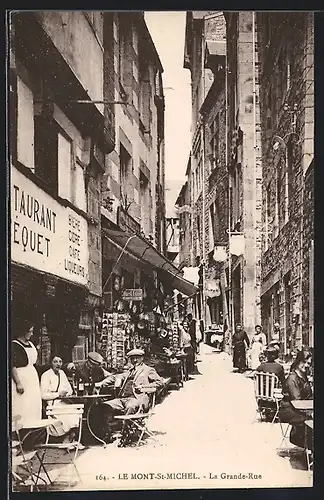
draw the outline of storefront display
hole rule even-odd
[[[130,332],[129,328],[130,320],[130,315],[127,313],[110,313],[104,312],[102,319],[102,327],[98,343],[98,349],[106,361],[108,367],[117,371],[123,368],[126,363],[126,352],[128,349]]]
[[[169,338],[170,348],[175,351],[179,349],[180,345],[179,332],[178,324],[177,322],[173,322],[170,326],[169,333]]]

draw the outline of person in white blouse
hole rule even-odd
[[[44,401],[51,402],[54,407],[69,405],[69,403],[60,399],[60,398],[72,395],[73,391],[71,386],[65,373],[61,368],[62,366],[62,359],[58,356],[54,356],[52,360],[52,368],[51,368],[42,374],[40,383],[42,400]],[[77,423],[77,417],[73,415],[57,415],[58,420],[52,430],[53,434],[58,435],[63,435],[69,432]]]

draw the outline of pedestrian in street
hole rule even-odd
[[[196,336],[197,348],[196,353],[199,354],[200,352],[200,346],[204,339],[204,322],[202,319],[198,322],[197,320],[196,327]]]
[[[247,368],[246,357],[246,348],[249,348],[250,344],[249,338],[247,334],[243,329],[241,324],[237,324],[235,330],[234,334],[232,338],[233,352],[233,368],[237,368],[239,373],[243,373]]]
[[[255,329],[255,333],[251,340],[250,359],[250,366],[251,370],[254,370],[259,366],[260,362],[260,355],[266,348],[266,335],[262,332],[262,328],[261,325],[256,325]]]
[[[35,367],[38,355],[37,349],[31,340],[34,333],[34,325],[32,322],[24,321],[16,339],[12,340],[12,416],[16,417],[20,416],[22,420],[37,420],[41,419],[41,413],[42,407],[40,386],[38,374]]]
[[[306,433],[304,422],[311,417],[306,414],[308,413],[296,410],[291,403],[292,400],[307,400],[313,398],[313,392],[309,381],[308,376],[312,362],[312,358],[310,353],[305,351],[299,351],[296,358],[291,367],[291,371],[286,380],[285,385],[286,388],[283,401],[281,403],[279,413],[279,417],[282,422],[290,423],[293,426],[290,434],[290,442],[299,447],[304,448],[306,438],[308,442],[309,449],[311,449],[311,435]]]
[[[193,351],[193,365],[192,369],[191,374],[197,374],[199,373],[196,366],[197,343],[196,328],[197,330],[197,320],[193,317],[192,313],[187,314],[188,329],[191,339],[191,344]]]
[[[184,321],[178,325],[180,335],[179,342],[180,346],[183,350],[186,355],[185,366],[185,379],[188,380],[189,373],[193,373],[194,366],[193,361],[193,349],[191,343],[191,339],[190,335],[188,331],[188,325],[187,321]]]
[[[276,322],[274,325],[273,330],[269,344],[269,346],[276,348],[278,351],[278,357],[281,352],[281,346],[282,344],[280,338],[280,324]]]

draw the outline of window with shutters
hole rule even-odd
[[[87,202],[85,182],[85,178],[84,165],[76,160],[74,167],[74,202],[77,207],[86,212],[87,210]]]
[[[132,102],[132,79],[133,77],[131,49],[132,41],[132,23],[129,14],[119,13],[118,16],[119,27],[118,56],[118,74],[120,86],[120,93],[122,98],[127,98],[128,101]]]
[[[35,173],[46,185],[54,194],[58,194],[58,128],[52,117],[41,114],[34,117],[34,135],[35,157]]]
[[[120,184],[122,203],[126,210],[128,206],[132,199],[132,187],[130,183],[130,179],[132,164],[132,158],[121,142],[120,145]]]
[[[293,160],[292,153],[293,155],[292,145],[291,141],[289,141],[286,148],[285,163],[285,177],[284,181],[285,187],[284,185],[285,192],[284,215],[284,223],[288,222],[290,215],[290,205],[293,193],[292,194],[293,186]]]
[[[21,78],[17,76],[16,82],[17,94],[17,160],[25,166],[33,170],[35,165],[34,150],[34,99],[32,90],[25,84]]]
[[[60,132],[58,135],[58,192],[59,196],[72,202],[72,141],[62,134]]]
[[[140,87],[139,96],[139,111],[140,125],[140,129],[144,134],[150,130],[150,78],[149,64],[145,57],[140,54],[139,61],[139,83]]]

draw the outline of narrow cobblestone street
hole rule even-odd
[[[150,422],[150,427],[156,434],[158,442],[149,441],[138,449],[134,448],[116,448],[111,444],[107,448],[95,447],[85,450],[78,459],[78,468],[83,481],[72,488],[78,490],[93,489],[177,488],[275,487],[312,486],[312,475],[296,459],[293,463],[294,452],[290,452],[290,458],[280,456],[277,450],[281,441],[281,433],[279,424],[259,423],[256,417],[252,380],[243,375],[232,372],[231,358],[224,353],[217,353],[207,346],[203,346],[198,365],[200,373],[186,383],[184,387],[178,391],[172,391],[161,404],[156,406],[156,411]],[[166,473],[195,473],[198,479],[167,478]],[[163,479],[144,479],[142,475],[151,473],[165,475]],[[246,474],[247,479],[234,479],[231,475]],[[131,474],[137,474],[137,479],[132,479]]]

